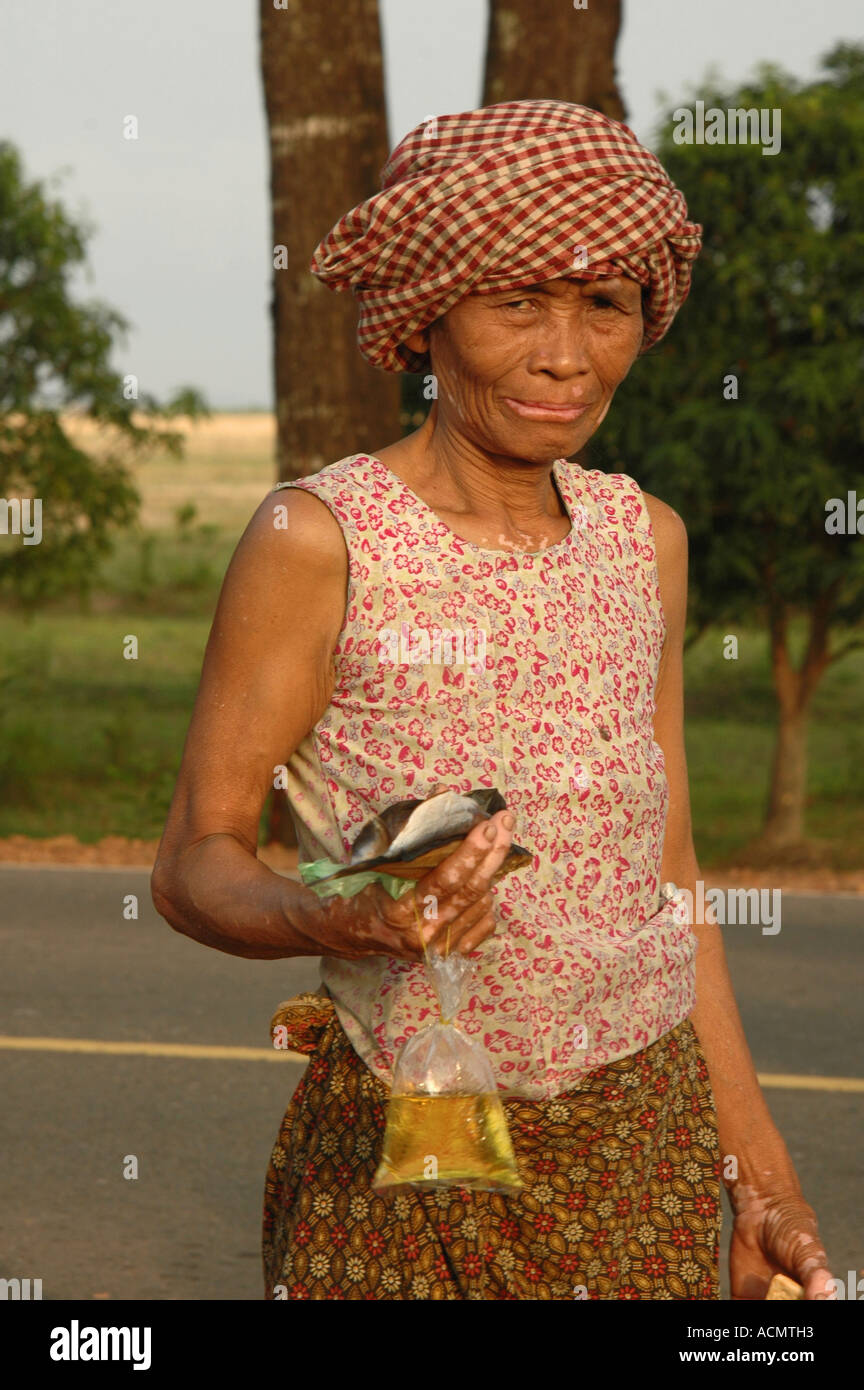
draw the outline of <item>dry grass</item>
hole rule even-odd
[[[215,414],[211,419],[198,422],[181,420],[171,424],[184,435],[185,455],[180,461],[161,451],[153,453],[147,460],[135,463],[131,470],[143,498],[139,521],[146,530],[168,530],[173,527],[177,508],[191,502],[197,507],[197,522],[215,524],[235,531],[241,530],[265,494],[275,483],[275,415],[264,413]],[[77,417],[67,417],[64,423],[71,437],[98,455],[100,433],[92,423]]]

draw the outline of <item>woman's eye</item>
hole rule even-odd
[[[528,298],[505,302],[504,307],[517,307],[521,305],[529,305],[533,302]]]
[[[607,307],[612,308],[616,307],[613,301],[607,298],[599,296],[595,296],[591,298],[593,303],[601,307]]]

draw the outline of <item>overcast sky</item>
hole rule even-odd
[[[28,177],[46,178],[63,173],[55,192],[73,214],[84,216],[98,228],[90,244],[91,277],[78,286],[80,296],[103,299],[132,322],[129,342],[113,359],[118,368],[138,375],[142,388],[162,396],[185,384],[198,385],[217,409],[272,405],[268,307],[271,262],[265,133],[258,65],[257,0],[4,0],[0,12],[0,136],[19,147]],[[662,90],[676,103],[685,100],[713,62],[730,84],[749,76],[756,62],[771,59],[804,80],[815,75],[819,57],[838,40],[860,41],[864,33],[860,0],[624,0],[624,23],[618,47],[618,80],[632,129],[650,144]],[[381,0],[391,146],[428,114],[472,109],[479,104],[487,12],[486,0]],[[122,120],[129,113],[139,118],[139,140],[122,139]],[[568,0],[537,0],[537,7],[563,4]]]

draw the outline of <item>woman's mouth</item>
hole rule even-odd
[[[565,405],[542,401],[527,401],[514,398],[503,398],[505,404],[511,408],[513,412],[523,418],[539,420],[552,420],[562,422],[574,420],[586,412],[589,406],[575,404]]]

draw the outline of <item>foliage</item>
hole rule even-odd
[[[778,108],[782,114],[782,149],[766,156],[755,144],[675,144],[671,114],[665,122],[657,154],[687,199],[690,217],[703,224],[704,249],[695,263],[691,293],[667,337],[634,366],[590,450],[591,466],[628,472],[682,513],[690,535],[691,615],[698,631],[711,622],[743,622],[816,607],[835,630],[858,623],[864,611],[864,538],[826,533],[826,504],[860,485],[864,418],[864,179],[864,47],[842,44],[825,56],[820,78],[805,86],[772,65],[761,66],[756,81],[732,93],[704,84],[697,93],[707,108]],[[724,378],[738,379],[738,399],[724,399]]]
[[[87,594],[98,559],[112,551],[112,535],[135,518],[140,499],[129,472],[130,460],[146,455],[157,444],[180,457],[182,435],[158,422],[208,413],[201,395],[188,386],[162,405],[148,392],[133,400],[122,375],[109,364],[113,345],[129,328],[122,316],[100,302],[77,303],[71,294],[70,279],[84,263],[91,228],[73,221],[39,181],[26,181],[16,149],[0,141],[0,495],[2,499],[41,499],[43,536],[39,544],[25,545],[20,535],[0,534],[0,593],[29,608],[61,593]],[[69,411],[97,423],[105,446],[90,454],[75,442],[66,426]]]

